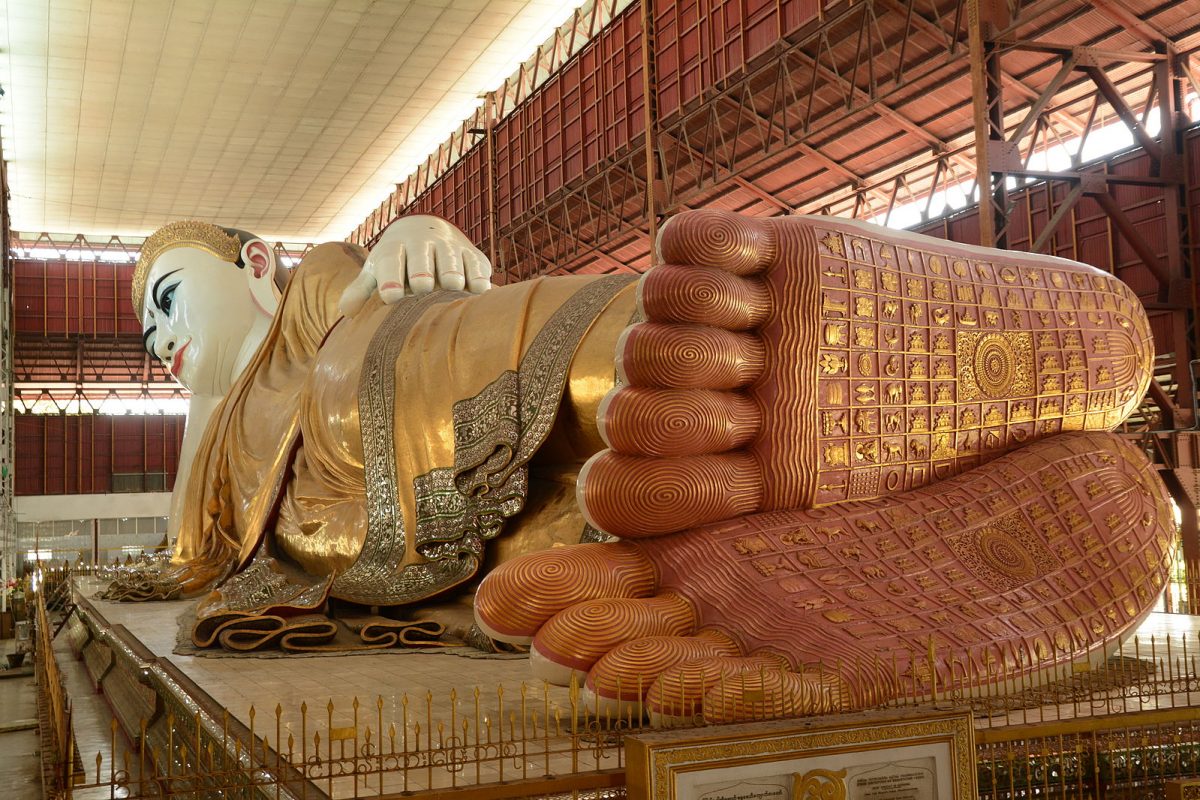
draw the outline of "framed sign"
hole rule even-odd
[[[628,792],[634,800],[940,800],[973,800],[977,796],[973,726],[969,712],[920,712],[886,711],[640,734],[626,738]]]

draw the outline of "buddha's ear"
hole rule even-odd
[[[275,275],[277,263],[273,249],[261,239],[253,238],[244,244],[241,253],[241,260],[245,267],[247,282],[255,303],[269,316],[273,316],[278,306],[279,292],[275,284]]]

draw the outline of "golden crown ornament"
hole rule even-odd
[[[236,263],[242,247],[241,239],[214,224],[196,220],[187,220],[171,223],[160,228],[143,242],[132,280],[132,297],[135,311],[140,317],[143,312],[144,295],[147,276],[155,260],[166,251],[180,247],[195,247],[208,252],[224,261]]]

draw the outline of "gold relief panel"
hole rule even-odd
[[[879,270],[880,290],[891,294],[898,294],[900,290],[900,278],[897,272],[889,270]]]
[[[832,231],[828,231],[820,241],[820,243],[827,252],[835,256],[841,257],[845,255],[845,250],[841,235]]]
[[[874,261],[870,243],[865,239],[854,236],[851,240],[851,252],[854,259],[864,263],[869,263]]]
[[[1034,394],[1033,338],[1031,333],[1007,331],[987,332],[967,331],[958,333],[956,340],[960,398],[965,401],[984,399],[1006,399],[1010,397],[1028,397]]]
[[[873,377],[876,371],[875,368],[876,354],[863,352],[858,354],[855,359],[855,363],[857,375],[861,377]]]

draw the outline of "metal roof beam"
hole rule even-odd
[[[1134,13],[1120,4],[1105,0],[1091,0],[1092,7],[1115,22],[1123,28],[1149,44],[1173,48],[1173,42],[1161,31],[1143,20]]]
[[[947,153],[951,150],[948,143],[883,101],[870,96],[867,92],[836,72],[824,66],[806,54],[796,53],[797,57],[826,79],[837,83],[842,90],[858,96],[863,103],[860,110],[874,110],[877,115],[892,122],[902,129],[924,142],[938,154]],[[971,160],[960,155],[950,153],[951,158],[973,173],[976,167]]]
[[[1135,138],[1155,162],[1161,163],[1163,158],[1163,149],[1142,124],[1136,113],[1128,105],[1118,89],[1110,80],[1102,68],[1098,66],[1089,66],[1082,69],[1096,84],[1099,91],[1114,109],[1118,116],[1129,128]]]
[[[1076,56],[1082,61],[1090,58],[1094,62],[1105,60],[1121,62],[1136,62],[1153,63],[1167,60],[1167,54],[1122,50],[1112,50],[1083,46],[1059,44],[1035,40],[1003,38],[994,40],[997,45],[1006,48],[1017,49],[1034,52],[1041,52],[1065,56]]]
[[[716,98],[732,108],[737,113],[747,113],[770,130],[778,130],[787,144],[790,139],[790,145],[817,161],[825,168],[844,177],[849,181],[856,192],[861,193],[869,191],[877,194],[878,198],[886,202],[890,201],[890,196],[875,189],[867,187],[863,178],[842,163],[822,152],[802,139],[790,134],[784,126],[765,116],[752,106],[744,106],[739,104],[729,95],[722,93]],[[767,202],[776,202],[789,213],[796,213],[796,208],[780,201],[771,200]],[[753,188],[745,186],[752,191],[762,191],[760,187],[752,184]]]
[[[959,40],[955,35],[921,13],[904,7],[898,0],[877,0],[877,2],[898,12],[908,14],[914,26],[940,39],[956,44]],[[1006,88],[1011,88],[1027,100],[1033,102],[1042,97],[1043,93],[1023,81],[1014,74],[1006,70],[1000,70]],[[1082,123],[1072,115],[1066,112],[1048,112],[1047,117],[1062,124],[1074,134],[1081,135],[1084,130]]]

